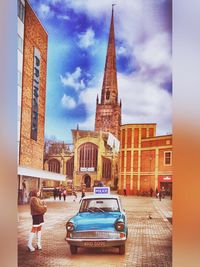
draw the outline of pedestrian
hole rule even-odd
[[[35,233],[37,236],[37,249],[40,250],[42,249],[41,242],[41,234],[42,226],[44,222],[44,214],[47,210],[47,206],[39,199],[41,193],[39,189],[37,191],[37,189],[32,191],[30,202],[30,209],[32,217],[32,227],[31,231],[29,235],[28,243],[27,245],[30,252],[36,251],[32,244]]]
[[[127,193],[125,188],[124,191],[124,196],[127,196]]]
[[[64,186],[63,193],[62,191],[64,201],[66,201],[66,197],[67,193],[66,188]]]
[[[151,186],[150,191],[150,195],[152,198],[153,192],[153,190]]]
[[[82,193],[81,198],[85,197],[85,189],[82,189]]]
[[[77,194],[75,189],[73,189],[72,193],[74,197],[73,202],[74,200],[74,203],[77,198]]]
[[[62,193],[62,189],[63,188],[59,187],[58,192],[59,200],[61,200]]]
[[[160,189],[159,196],[159,197],[160,202],[162,198],[162,191]]]
[[[156,197],[157,199],[159,194],[158,193],[158,189],[156,187]]]
[[[56,200],[57,194],[57,189],[58,188],[54,187],[53,192],[54,200]]]
[[[23,193],[22,198],[22,202],[24,205],[27,201],[26,185],[26,181],[24,180],[23,179],[22,186],[22,195]]]
[[[82,198],[86,197],[85,196],[85,189],[83,188],[81,192],[81,198],[79,202],[80,203]]]

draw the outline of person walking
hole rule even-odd
[[[73,189],[72,194],[74,197],[73,201],[75,202],[77,198],[77,194],[75,189]]]
[[[27,245],[30,252],[36,251],[35,250],[35,248],[33,246],[33,239],[36,234],[37,236],[37,249],[40,250],[42,249],[41,242],[41,234],[42,226],[44,222],[44,214],[47,210],[47,206],[41,201],[39,197],[40,197],[41,191],[38,189],[34,190],[33,189],[30,201],[30,209],[32,217],[32,228],[30,233],[29,234],[28,244]]]
[[[59,200],[61,200],[62,193],[62,189],[63,188],[59,187],[58,192]]]
[[[160,189],[159,196],[159,197],[160,202],[162,198],[162,191]]]
[[[81,199],[85,197],[85,189],[83,188],[81,192],[81,197],[79,203],[81,202]]]
[[[58,188],[54,187],[53,192],[54,200],[56,200],[57,194],[57,189]]]
[[[66,201],[66,197],[67,193],[66,188],[64,186],[63,193],[62,192],[64,201]]]

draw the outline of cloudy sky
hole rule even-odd
[[[48,138],[54,136],[59,140],[71,143],[71,129],[79,125],[79,129],[94,130],[95,109],[97,92],[100,96],[102,84],[111,14],[112,3],[115,2],[115,33],[116,43],[119,97],[122,101],[122,124],[131,123],[157,123],[157,135],[172,133],[172,89],[171,66],[171,0],[54,0],[29,0],[32,6],[48,33],[48,55],[47,78],[46,119],[45,131]]]

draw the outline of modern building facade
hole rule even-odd
[[[121,137],[120,160],[119,194],[123,194],[125,188],[128,195],[145,195],[150,192],[151,187],[154,192],[158,191],[163,187],[170,195],[172,191],[172,135],[156,136],[156,124],[127,124],[121,126]]]
[[[54,179],[64,179],[65,176],[43,171],[44,138],[45,116],[46,90],[47,55],[48,35],[38,18],[31,7],[28,1],[18,0],[18,141],[18,191],[26,189],[26,193],[35,188],[41,187],[41,180],[49,178]]]

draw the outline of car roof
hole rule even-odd
[[[99,195],[94,195],[96,194],[88,196],[83,197],[83,199],[92,199],[103,198],[108,199],[112,198],[117,199],[115,198],[119,199],[119,196],[115,195],[110,195],[112,194],[108,195],[103,195],[105,194]]]

